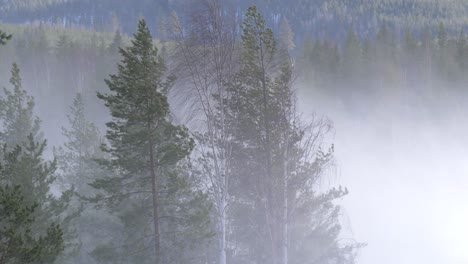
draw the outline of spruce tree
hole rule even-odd
[[[14,186],[0,184],[0,225],[2,228],[0,230],[0,263],[11,264],[25,264],[48,263],[53,263],[57,257],[64,249],[62,229],[59,226],[53,223],[45,229],[38,232],[33,232],[33,228],[35,228],[37,221],[34,216],[35,211],[38,205],[36,202],[31,205],[25,201],[20,185]],[[4,168],[0,168],[2,177],[6,178]]]
[[[105,157],[100,148],[101,144],[104,142],[96,125],[88,120],[85,113],[85,103],[81,94],[77,94],[67,116],[68,122],[68,127],[62,127],[62,133],[65,138],[64,146],[54,150],[57,161],[59,171],[58,182],[61,190],[65,191],[73,187],[75,194],[71,201],[68,210],[70,214],[80,213],[78,218],[74,219],[73,223],[76,229],[77,237],[77,242],[73,252],[64,260],[68,263],[89,263],[91,260],[89,254],[94,248],[98,239],[104,239],[113,227],[112,221],[116,221],[104,210],[98,210],[92,206],[87,202],[87,198],[95,194],[95,189],[89,186],[89,184],[100,177],[105,176],[107,172],[94,160]],[[107,220],[107,224],[102,223]]]
[[[293,71],[291,59],[277,50],[273,34],[254,6],[247,10],[243,24],[241,68],[234,78],[227,83],[227,93],[225,99],[228,104],[226,115],[232,154],[229,162],[231,203],[229,213],[232,233],[230,239],[237,247],[228,261],[236,263],[279,263],[283,264],[298,263],[353,263],[355,245],[343,246],[338,241],[340,226],[338,219],[339,208],[333,201],[347,194],[347,190],[342,188],[333,189],[324,193],[318,192],[316,182],[324,176],[333,159],[333,146],[327,151],[321,151],[321,141],[330,128],[330,124],[325,119],[313,118],[311,123],[304,123],[296,112],[295,95],[292,87]]]
[[[0,141],[4,149],[2,157],[3,162],[9,161],[6,166],[8,172],[3,175],[2,183],[14,186],[20,185],[24,200],[30,205],[37,203],[38,205],[34,213],[35,221],[32,231],[33,235],[45,230],[51,221],[60,224],[64,234],[63,238],[67,246],[73,244],[74,232],[70,222],[76,215],[65,213],[72,195],[72,190],[65,190],[58,196],[52,194],[51,187],[55,183],[57,165],[56,160],[46,161],[43,157],[47,142],[42,137],[40,130],[40,120],[34,114],[34,99],[23,90],[19,69],[15,63],[12,68],[12,76],[10,80],[13,89],[4,88],[4,96],[0,98],[0,121],[3,125],[0,131]],[[19,153],[12,159],[11,155],[5,154],[15,150]]]
[[[294,42],[294,33],[291,28],[289,22],[286,18],[283,18],[283,19],[280,26],[279,38],[281,43],[281,47],[285,49],[289,52],[293,50],[296,46]]]
[[[67,116],[69,127],[62,127],[62,133],[66,139],[64,146],[58,149],[56,153],[62,173],[66,175],[63,183],[70,186],[74,186],[76,192],[82,195],[89,195],[89,188],[88,183],[93,181],[93,174],[96,168],[93,168],[93,159],[102,158],[103,156],[100,147],[104,141],[100,134],[99,130],[95,124],[88,120],[85,113],[85,104],[82,95],[78,93],[74,98],[73,103]]]
[[[457,47],[456,56],[461,72],[465,72],[468,68],[468,48],[466,36],[463,30],[462,30],[459,35],[458,39],[457,40]]]
[[[12,85],[13,89],[4,88],[4,97],[0,99],[0,120],[3,124],[3,128],[0,132],[0,140],[9,147],[13,148],[26,142],[28,136],[31,135],[35,138],[39,139],[43,136],[40,133],[40,120],[33,113],[35,103],[32,97],[28,95],[22,87],[22,80],[20,74],[20,69],[16,63],[12,65],[10,84]]]
[[[19,178],[24,180],[24,175],[18,173],[17,169],[22,167],[17,165],[20,160],[21,149],[18,145],[14,147],[12,151],[7,150],[5,143],[3,141],[2,163],[0,167],[0,227],[0,263],[10,264],[45,263],[52,263],[63,250],[63,235],[62,230],[59,225],[52,223],[45,229],[37,229],[40,223],[35,218],[35,211],[39,205],[36,200],[30,199],[25,199],[25,191],[21,181],[15,182]],[[15,63],[12,71],[13,75],[10,81],[14,86],[17,93],[21,88],[21,79],[19,75],[19,70]],[[0,31],[0,45],[4,45],[6,40],[9,40],[12,36]],[[4,91],[11,96],[6,88]],[[5,110],[5,104],[1,110]],[[9,122],[4,122],[4,124],[9,124]],[[5,118],[6,114],[1,116]]]
[[[444,24],[441,22],[440,21],[437,37],[437,41],[439,49],[443,49],[446,47],[447,43],[447,33]]]
[[[189,155],[195,145],[186,128],[173,124],[170,118],[169,104],[166,95],[174,81],[174,76],[165,77],[166,66],[153,43],[152,37],[144,20],[140,20],[130,47],[120,50],[122,57],[117,74],[111,76],[106,82],[110,90],[108,94],[98,93],[98,97],[104,101],[112,116],[112,121],[108,122],[106,137],[110,145],[102,149],[111,155],[111,160],[107,163],[114,171],[114,175],[94,182],[93,187],[103,190],[106,194],[104,201],[120,210],[119,217],[126,228],[127,238],[124,248],[148,248],[148,242],[153,245],[153,262],[158,264],[176,261],[167,257],[176,244],[172,244],[169,235],[177,234],[184,236],[183,227],[192,226],[206,221],[207,208],[203,203],[203,195],[192,192],[191,187],[178,166],[182,160]],[[180,210],[189,202],[196,203],[188,210]],[[147,263],[152,259],[150,255],[142,259],[137,263]],[[192,222],[178,221],[177,219],[186,219],[198,215]],[[148,240],[148,229],[153,233]],[[145,223],[151,223],[151,227],[147,227]]]
[[[361,61],[362,57],[362,50],[360,42],[356,34],[353,30],[350,30],[347,35],[344,45],[343,51],[342,66],[342,72],[344,75],[343,77],[347,80],[351,80],[355,81],[362,76],[358,75],[362,69]]]

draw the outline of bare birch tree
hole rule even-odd
[[[175,13],[172,13],[170,29],[171,42],[175,43],[175,59],[177,72],[184,72],[178,76],[187,76],[183,80],[178,80],[185,99],[184,103],[189,106],[186,115],[192,117],[191,125],[196,129],[197,148],[198,160],[201,164],[202,172],[207,176],[206,187],[214,203],[218,245],[218,263],[226,264],[227,236],[227,210],[229,198],[229,172],[227,163],[230,155],[230,140],[226,131],[225,116],[225,83],[230,79],[236,68],[236,29],[235,16],[223,8],[219,0],[196,0],[188,17],[189,21],[187,29],[183,28]],[[214,97],[222,99],[214,101]]]

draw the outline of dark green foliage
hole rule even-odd
[[[337,55],[339,59],[325,55],[337,45],[330,39],[318,40],[313,44],[307,42],[298,58],[305,58],[298,61],[303,76],[309,82],[315,83],[321,94],[336,98],[354,111],[360,108],[367,110],[380,100],[389,96],[396,98],[416,94],[423,97],[426,103],[441,99],[433,97],[435,91],[443,93],[450,91],[462,91],[466,85],[468,69],[466,65],[467,51],[466,37],[462,31],[456,36],[451,36],[441,22],[438,31],[433,34],[428,26],[421,32],[416,32],[408,28],[400,32],[395,31],[384,22],[375,37],[370,36],[360,41],[352,31],[348,31],[348,36]],[[340,72],[325,66],[337,63]],[[395,104],[400,104],[405,100],[401,100]],[[359,97],[360,103],[356,102]]]
[[[344,45],[343,50],[343,56],[341,64],[342,68],[342,73],[344,78],[350,78],[354,76],[360,77],[361,64],[361,60],[363,55],[363,51],[359,40],[356,34],[353,30],[350,30],[347,35]]]
[[[111,148],[104,149],[114,156],[112,163],[128,172],[138,172],[145,171],[149,165],[147,160],[141,157],[142,153],[148,155],[148,144],[151,140],[155,145],[150,147],[157,148],[155,163],[162,167],[172,165],[189,154],[193,146],[193,141],[188,136],[187,130],[182,127],[172,125],[169,120],[169,106],[166,95],[174,80],[174,76],[163,80],[166,69],[164,62],[157,54],[157,50],[153,45],[151,36],[144,21],[140,21],[139,28],[131,47],[121,50],[122,62],[119,66],[118,75],[112,75],[106,82],[112,93],[106,95],[99,93],[98,97],[104,101],[111,113],[113,120],[107,124],[108,129],[106,137],[111,144]]]
[[[173,76],[165,77],[166,67],[154,44],[149,30],[144,20],[140,20],[137,31],[129,47],[120,50],[122,57],[117,73],[105,81],[111,92],[106,94],[99,93],[98,97],[104,101],[112,116],[112,121],[108,122],[106,137],[110,145],[102,149],[111,156],[110,160],[101,162],[113,171],[112,175],[95,181],[91,186],[104,192],[95,199],[108,205],[118,217],[124,229],[118,236],[120,240],[114,247],[109,244],[98,247],[92,254],[96,259],[108,259],[110,250],[117,246],[119,254],[113,256],[115,261],[119,260],[125,263],[177,263],[191,257],[190,253],[193,249],[203,245],[203,239],[207,234],[209,206],[206,197],[194,188],[195,179],[181,167],[186,162],[181,162],[188,156],[194,147],[194,143],[185,127],[174,125],[171,120],[168,100],[166,95],[175,80]]]
[[[249,6],[255,4],[265,16],[267,23],[277,30],[285,17],[289,22],[301,42],[308,33],[315,38],[324,35],[337,36],[341,40],[345,39],[347,31],[351,25],[359,29],[358,35],[362,38],[368,33],[375,34],[381,22],[386,19],[388,24],[396,28],[403,28],[410,27],[420,33],[426,25],[430,25],[431,30],[436,31],[440,21],[450,27],[449,31],[454,32],[466,26],[468,3],[463,0],[440,1],[436,0],[410,0],[406,1],[390,0],[368,0],[364,1],[332,0],[306,0],[290,2],[281,0],[263,1],[241,0],[234,2],[227,0],[223,0],[221,4],[234,10],[245,10]],[[148,18],[153,17],[167,17],[172,10],[182,15],[186,10],[186,2],[180,1],[157,0],[153,1],[137,0],[130,2],[123,0],[103,0],[97,1],[76,0],[72,1],[54,0],[42,1],[20,0],[8,1],[0,5],[0,15],[5,21],[18,22],[38,20],[55,22],[62,26],[85,26],[100,30],[115,31],[115,20],[119,21],[124,32],[133,32],[133,25],[141,15]],[[189,19],[185,19],[181,21],[184,27],[190,28]],[[159,25],[150,23],[151,28],[156,29]],[[238,17],[240,21],[242,15],[239,11]]]
[[[53,223],[39,232],[33,230],[37,225],[37,221],[34,216],[38,205],[37,203],[30,203],[25,200],[20,186],[13,186],[0,184],[0,255],[0,262],[5,264],[52,263],[64,249],[63,238],[63,234],[60,226]],[[2,178],[9,178],[4,173],[9,173],[0,167]]]
[[[51,187],[55,182],[57,165],[56,160],[46,162],[43,157],[46,146],[46,141],[41,139],[40,126],[40,120],[34,114],[34,99],[23,90],[18,66],[14,64],[12,70],[12,75],[10,82],[14,89],[4,89],[5,96],[0,98],[0,121],[3,125],[0,131],[0,138],[3,148],[2,158],[4,165],[4,172],[0,180],[2,184],[8,184],[12,186],[20,185],[25,202],[30,204],[38,203],[33,216],[35,220],[31,228],[32,235],[36,235],[49,226],[51,222],[59,223],[64,233],[63,237],[65,245],[69,245],[74,238],[74,231],[69,222],[77,215],[70,213],[65,214],[72,195],[72,190],[68,189],[57,196],[52,194]]]
[[[11,39],[12,36],[0,30],[0,45],[5,45],[7,40]]]
[[[104,158],[105,156],[100,149],[103,140],[97,127],[87,119],[85,111],[85,103],[81,94],[77,94],[69,111],[68,118],[68,127],[62,127],[62,132],[66,140],[61,148],[54,150],[54,153],[57,158],[59,173],[57,182],[58,182],[62,191],[66,190],[73,187],[75,194],[70,203],[67,214],[75,214],[79,213],[79,217],[73,219],[73,224],[76,230],[77,238],[75,245],[69,247],[69,253],[67,257],[62,259],[62,263],[88,263],[93,262],[88,253],[95,249],[94,248],[96,241],[108,238],[112,232],[111,229],[115,227],[116,219],[110,216],[106,210],[98,209],[88,202],[86,198],[96,194],[95,190],[88,184],[101,177],[106,176],[108,172],[100,166],[95,160]]]
[[[123,59],[116,75],[112,75],[106,82],[112,93],[107,95],[99,94],[99,98],[103,99],[115,120],[107,124],[108,128],[107,139],[111,142],[112,148],[108,151],[115,154],[121,152],[118,156],[118,162],[130,171],[147,166],[144,160],[137,161],[134,157],[135,153],[146,152],[144,144],[154,137],[160,142],[157,160],[157,164],[173,164],[189,153],[194,143],[190,140],[183,142],[187,135],[186,130],[181,127],[172,126],[167,120],[169,113],[169,105],[167,101],[166,94],[172,84],[174,77],[163,80],[166,69],[164,62],[157,54],[157,50],[153,45],[151,36],[143,21],[140,21],[139,30],[132,42],[132,46],[121,51]],[[147,129],[146,127],[149,123],[157,125]],[[136,163],[130,163],[129,159],[135,159]],[[160,144],[171,138],[167,143]],[[177,142],[179,138],[183,141]],[[132,148],[131,152],[127,148]],[[139,139],[135,141],[130,139]]]
[[[19,69],[15,63],[12,69],[12,75],[10,82],[13,86],[13,91],[4,88],[5,97],[0,100],[1,117],[3,124],[3,129],[1,133],[2,151],[2,166],[0,166],[0,263],[11,264],[44,263],[53,263],[64,249],[64,235],[60,226],[51,221],[58,220],[55,216],[60,213],[66,204],[52,196],[48,190],[54,179],[52,175],[55,169],[55,163],[43,163],[41,157],[46,143],[35,143],[33,137],[39,132],[39,120],[33,117],[34,100],[22,89]],[[64,194],[63,198],[66,200],[68,196]]]
[[[227,85],[227,93],[224,99],[227,103],[225,116],[231,142],[231,158],[228,163],[230,175],[230,192],[229,220],[231,232],[230,241],[237,246],[228,255],[229,263],[284,263],[285,254],[283,250],[286,246],[289,263],[333,263],[337,261],[353,264],[357,245],[346,245],[339,242],[340,225],[338,220],[339,207],[334,204],[335,200],[347,194],[347,190],[341,188],[324,193],[317,191],[315,183],[320,179],[333,160],[333,148],[325,152],[321,150],[321,140],[331,128],[327,120],[316,119],[310,124],[304,125],[295,111],[295,96],[291,87],[293,71],[290,58],[277,49],[273,34],[254,6],[247,11],[243,24],[241,69]],[[313,146],[306,143],[309,137],[320,138]],[[317,43],[315,48],[319,49],[323,44]]]
[[[66,175],[64,180],[64,184],[75,187],[75,190],[82,195],[88,195],[87,184],[93,180],[93,174],[96,170],[93,159],[103,158],[103,154],[100,148],[104,141],[100,134],[99,130],[96,125],[87,119],[85,111],[85,104],[82,95],[78,93],[74,99],[73,104],[67,116],[68,120],[68,127],[62,127],[62,132],[66,139],[63,148],[58,149],[56,154],[59,158],[59,163],[62,173]]]
[[[0,133],[0,140],[9,147],[15,147],[16,145],[20,145],[24,143],[29,135],[35,138],[39,136],[40,120],[34,115],[33,111],[35,104],[33,98],[27,94],[25,90],[22,87],[22,80],[20,76],[20,71],[16,63],[12,66],[10,82],[14,89],[11,90],[4,87],[4,97],[0,99],[0,115],[3,125],[3,129]]]
[[[85,210],[82,214],[80,230],[88,234],[81,244],[93,241],[91,234],[103,238],[104,243],[93,251],[94,260],[111,263],[119,262],[138,263],[152,262],[152,226],[151,177],[148,173],[150,138],[156,154],[154,162],[159,186],[161,237],[166,260],[179,261],[202,256],[202,239],[211,235],[208,217],[211,208],[200,187],[204,175],[194,170],[186,158],[194,147],[186,129],[172,123],[166,94],[173,84],[173,78],[166,78],[165,62],[159,58],[148,30],[140,25],[140,35],[128,49],[125,34],[99,33],[41,25],[17,26],[5,25],[5,30],[16,36],[0,49],[2,61],[1,71],[6,76],[11,61],[17,60],[26,73],[21,81],[17,65],[12,68],[11,89],[6,89],[1,102],[2,129],[0,135],[6,151],[18,151],[18,156],[5,155],[5,161],[11,160],[12,177],[4,180],[11,185],[22,184],[25,201],[32,202],[38,199],[57,208],[47,216],[58,223],[62,218],[68,222],[85,204],[76,197],[71,199],[71,186],[81,197],[98,193],[99,207]],[[273,205],[282,205],[281,197],[272,195],[284,189],[281,181],[285,151],[289,150],[288,171],[299,176],[290,182],[290,194],[300,193],[303,200],[291,222],[291,249],[291,262],[307,263],[312,255],[325,262],[352,256],[354,246],[340,245],[335,239],[340,230],[338,219],[339,208],[333,202],[348,192],[344,189],[333,190],[324,194],[315,191],[313,182],[332,161],[333,152],[313,150],[314,156],[305,162],[301,160],[305,152],[303,142],[310,131],[298,122],[293,125],[287,114],[294,101],[289,85],[294,72],[291,65],[299,66],[302,75],[314,88],[341,100],[350,110],[370,112],[383,98],[394,96],[398,99],[412,93],[425,100],[439,90],[465,89],[467,78],[468,46],[461,22],[466,14],[466,2],[453,1],[436,4],[432,1],[418,1],[413,4],[385,0],[360,2],[346,1],[301,1],[292,3],[273,1],[248,9],[243,27],[243,50],[242,67],[234,79],[226,80],[229,124],[230,138],[234,140],[230,186],[233,200],[228,223],[234,233],[229,238],[240,246],[239,252],[231,249],[229,258],[242,264],[254,258],[261,263],[274,255],[268,237],[268,226],[263,222],[252,221],[264,217],[267,212],[279,220],[280,208],[266,209],[262,202],[267,200]],[[83,97],[76,100],[65,136],[68,140],[58,155],[57,164],[42,159],[45,147],[39,128],[40,123],[33,113],[34,101],[22,88],[22,84],[38,97],[37,103],[53,101],[48,107],[46,128],[53,132],[70,98],[79,91]],[[82,100],[89,102],[87,109],[92,119],[98,120],[107,114],[95,101],[96,90],[108,105],[113,117],[108,128],[109,146],[104,154],[97,146],[103,142],[96,128],[84,115]],[[283,27],[282,45],[277,48],[273,34],[278,28],[269,14],[283,14],[275,21],[289,21],[301,46],[295,49],[286,48],[291,33]],[[9,14],[27,12],[45,14],[53,11],[10,1]],[[81,1],[35,1],[50,7],[62,6],[72,14]],[[65,195],[59,199],[50,195],[49,185],[58,182]],[[137,10],[146,5],[143,0],[125,4],[125,9]],[[122,19],[124,33],[129,31],[124,24],[133,24],[137,12],[129,12],[132,19]],[[297,60],[286,59],[281,48],[297,56]],[[107,82],[111,91],[107,92],[102,78],[116,72]],[[118,70],[114,65],[118,62],[119,46],[124,58]],[[316,13],[335,18],[328,21],[314,18]],[[96,27],[102,29],[107,22],[107,12]],[[82,246],[80,255],[85,255],[93,249]],[[104,1],[101,8],[105,9],[116,1]],[[68,241],[67,225],[63,224],[64,239]],[[262,19],[258,10],[265,11],[267,22]],[[369,10],[374,10],[372,20],[365,16]],[[146,128],[150,122],[158,122],[158,127]],[[424,10],[419,17],[413,16],[415,10]],[[97,157],[105,166],[98,166],[94,161]],[[257,243],[258,233],[266,243]],[[96,4],[83,1],[81,7]],[[401,9],[410,10],[388,16]],[[98,190],[88,187],[90,180]],[[323,224],[317,222],[324,218],[330,220]],[[356,31],[347,30],[350,23]],[[40,227],[45,231],[49,221]],[[37,184],[30,184],[31,179],[37,179]],[[39,203],[36,212],[44,209]],[[65,210],[67,198],[71,204]],[[166,42],[169,53],[172,45]],[[312,37],[303,37],[307,31]]]

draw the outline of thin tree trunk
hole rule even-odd
[[[180,27],[177,23],[174,31],[180,40],[179,45],[183,61],[183,67],[187,70],[190,77],[191,86],[196,95],[196,99],[206,118],[207,142],[211,156],[210,162],[213,169],[213,175],[209,176],[213,184],[213,198],[216,208],[217,232],[216,236],[218,244],[217,257],[217,263],[226,264],[227,236],[226,232],[228,223],[227,214],[227,208],[229,201],[228,184],[229,174],[226,167],[226,163],[229,155],[227,148],[228,142],[225,127],[225,120],[224,116],[225,106],[223,101],[224,83],[232,73],[233,63],[232,55],[234,48],[235,37],[224,34],[228,31],[235,30],[234,24],[223,10],[219,0],[203,0],[198,3],[204,8],[190,15],[195,33],[205,36],[192,43],[192,39],[184,36]],[[212,95],[216,93],[220,96],[222,102],[214,103]],[[215,114],[220,111],[220,121]],[[221,122],[221,128],[217,126],[217,122]],[[189,47],[187,44],[195,45]]]
[[[271,183],[273,180],[271,167],[272,163],[271,158],[271,150],[270,127],[269,109],[268,94],[268,88],[266,82],[266,69],[263,46],[260,41],[260,59],[261,75],[260,77],[262,88],[263,117],[265,133],[265,141],[266,163],[266,179],[264,183],[263,183],[266,188],[266,200],[267,206],[266,211],[267,222],[269,222],[268,227],[270,230],[271,250],[273,255],[279,255],[277,242],[278,238],[278,233],[277,226],[278,222],[275,218],[274,207],[272,203],[273,196]],[[273,264],[277,264],[279,260],[277,257],[273,257]]]
[[[152,182],[152,194],[153,202],[154,232],[155,260],[155,264],[160,264],[161,257],[160,238],[160,233],[159,212],[158,189],[158,184],[156,176],[156,172],[153,145],[152,139],[151,138],[149,143],[150,149],[150,171]]]
[[[219,248],[220,246],[219,253],[219,264],[226,264],[226,209],[226,193],[224,190],[221,195],[222,196],[221,203],[222,208],[219,209],[221,209],[220,216],[220,231],[219,238],[220,236],[219,243]]]
[[[288,158],[289,150],[288,152],[289,142],[289,137],[290,136],[286,135],[285,146],[283,161],[283,210],[282,223],[283,227],[282,234],[282,264],[288,264],[289,260],[288,252],[289,248],[288,237],[288,208]]]

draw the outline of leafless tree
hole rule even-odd
[[[185,120],[196,131],[198,160],[202,162],[203,172],[206,176],[206,187],[215,205],[219,264],[226,264],[227,234],[227,210],[229,198],[228,188],[229,178],[228,164],[230,152],[229,138],[227,134],[224,114],[225,102],[225,83],[230,80],[237,66],[236,57],[236,26],[234,14],[223,8],[219,0],[195,0],[191,3],[190,13],[185,16],[188,22],[184,29],[175,13],[170,16],[169,37],[168,45],[173,45],[174,67],[178,74],[184,78],[178,80],[179,88],[176,92],[183,101],[179,101],[179,105],[184,105],[185,112],[183,116],[188,116],[190,120]],[[214,101],[214,96],[222,99]]]

